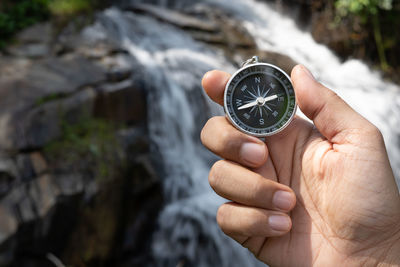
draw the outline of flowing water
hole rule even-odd
[[[165,207],[159,216],[159,229],[154,237],[153,250],[156,261],[161,266],[263,266],[247,251],[225,236],[219,229],[214,219],[218,206],[225,201],[213,193],[207,181],[209,168],[217,158],[203,148],[199,139],[200,130],[209,117],[216,114],[222,114],[222,109],[210,101],[203,93],[200,83],[202,75],[207,71],[213,69],[222,69],[232,73],[235,69],[222,55],[221,51],[194,40],[187,32],[175,27],[161,22],[149,16],[125,12],[115,7],[104,11],[94,25],[85,31],[89,35],[111,39],[119,43],[128,51],[132,58],[131,63],[137,78],[148,91],[148,113],[149,131],[154,150],[158,153],[163,172],[164,193],[166,200]],[[384,136],[394,171],[400,174],[400,155],[399,142],[400,120],[398,115],[400,110],[400,88],[381,79],[380,75],[358,60],[350,60],[343,63],[327,48],[316,43],[309,33],[301,31],[293,20],[275,11],[267,4],[253,0],[163,1],[151,1],[170,8],[180,9],[189,7],[194,3],[202,2],[220,10],[241,21],[244,26],[252,35],[260,49],[282,53],[309,67],[318,79],[333,89],[357,110],[380,128]],[[128,2],[141,2],[124,0],[124,5]]]

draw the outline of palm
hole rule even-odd
[[[206,124],[202,132],[202,141],[205,146],[218,155],[225,159],[213,166],[209,176],[210,184],[218,194],[232,201],[221,206],[217,214],[217,221],[223,231],[254,253],[256,257],[268,264],[275,266],[374,266],[380,263],[399,263],[400,231],[400,198],[381,135],[377,128],[356,112],[332,91],[316,81],[310,72],[303,66],[295,66],[291,75],[299,108],[315,125],[296,117],[285,130],[278,134],[266,138],[268,154],[264,145],[257,140],[250,140],[222,118],[215,117]],[[216,102],[222,104],[223,92],[230,75],[219,71],[213,71],[204,76],[202,83],[208,95]],[[285,197],[279,193],[284,191],[291,192]],[[294,207],[293,191],[296,195],[297,203]],[[247,168],[262,165],[252,171]],[[283,213],[290,210],[290,218]],[[261,177],[275,181],[267,181]]]
[[[362,138],[376,133],[365,129],[359,130],[350,130],[344,135],[335,137],[334,143],[330,142],[325,138],[309,123],[297,117],[284,133],[271,137],[266,140],[269,150],[270,160],[274,168],[277,181],[290,186],[297,195],[297,204],[291,213],[293,228],[289,233],[281,237],[264,238],[260,237],[250,237],[243,245],[247,247],[260,259],[272,265],[285,266],[296,266],[300,261],[306,266],[316,263],[322,265],[334,257],[338,260],[344,260],[354,256],[360,256],[368,251],[370,245],[385,241],[392,233],[388,230],[386,235],[377,235],[382,239],[378,240],[372,238],[371,228],[377,232],[383,229],[393,229],[393,225],[398,221],[398,214],[393,214],[393,210],[400,210],[390,199],[385,199],[386,194],[376,194],[382,190],[396,190],[391,179],[391,172],[381,173],[375,170],[389,169],[385,160],[386,154],[381,148],[381,144],[368,142],[371,138]],[[380,212],[383,216],[376,218],[376,211]],[[257,170],[262,174],[263,170]]]

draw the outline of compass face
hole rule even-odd
[[[224,106],[227,117],[235,127],[244,132],[253,136],[262,137],[272,135],[284,129],[290,122],[295,114],[296,108],[295,94],[289,76],[276,66],[264,63],[258,63],[247,66],[237,71],[226,85],[224,99]]]

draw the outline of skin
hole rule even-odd
[[[216,193],[229,200],[218,209],[217,221],[223,232],[251,251],[257,258],[271,266],[400,266],[400,198],[381,133],[377,128],[355,111],[331,90],[320,84],[304,66],[298,65],[293,70],[291,75],[299,108],[314,124],[296,116],[287,128],[278,134],[266,138],[265,143],[256,138],[244,134],[232,126],[225,117],[213,117],[205,125],[201,134],[201,140],[206,147],[223,159],[215,163],[209,173],[209,183]],[[231,75],[221,71],[213,71],[206,73],[202,81],[203,87],[212,100],[222,105],[224,88]]]

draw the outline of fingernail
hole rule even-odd
[[[313,80],[315,80],[315,78],[309,70],[303,65],[301,65],[301,67],[305,74],[311,78]]]
[[[276,231],[287,231],[290,229],[291,225],[290,219],[286,216],[280,215],[273,215],[269,217],[269,224],[272,229]]]
[[[274,193],[273,198],[273,203],[275,206],[276,207],[282,210],[290,210],[292,207],[295,200],[294,199],[293,194],[289,193],[291,192],[283,191],[278,191]]]
[[[265,156],[266,150],[264,145],[253,143],[244,143],[241,147],[240,151],[240,155],[243,160],[248,163],[252,165],[258,165],[263,163],[265,159]]]

